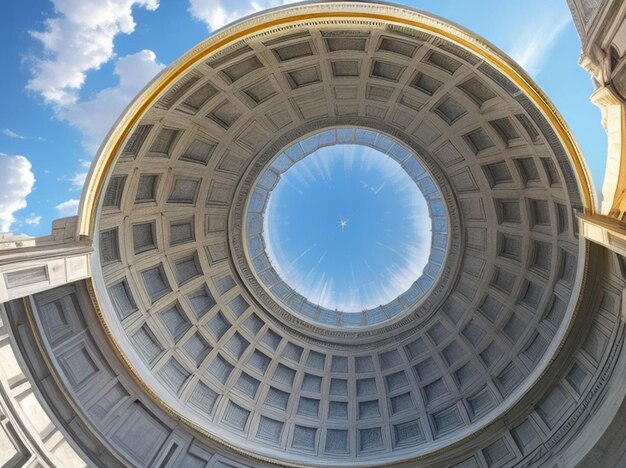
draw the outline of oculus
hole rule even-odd
[[[362,128],[334,128],[319,131],[283,148],[259,176],[249,201],[247,212],[249,221],[261,214],[263,223],[248,222],[246,236],[253,269],[269,293],[290,311],[304,318],[329,326],[365,326],[381,323],[415,306],[426,294],[434,283],[445,257],[448,225],[440,192],[415,152],[396,140],[379,132]]]

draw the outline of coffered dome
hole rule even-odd
[[[81,207],[81,233],[94,236],[97,255],[93,257],[94,294],[103,328],[132,375],[157,405],[202,438],[256,460],[301,465],[353,466],[426,460],[461,446],[479,431],[487,431],[536,391],[535,385],[559,348],[575,312],[585,266],[586,244],[578,238],[576,214],[592,205],[591,193],[577,147],[559,115],[530,78],[497,49],[463,29],[413,10],[384,4],[337,2],[291,6],[256,15],[223,29],[189,51],[158,76],[126,110],[110,134],[91,173]],[[398,163],[419,188],[427,202],[432,231],[427,265],[406,291],[384,304],[359,310],[334,310],[298,293],[275,269],[262,230],[268,196],[287,169],[321,147],[349,143],[375,148]]]

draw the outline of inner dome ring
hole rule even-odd
[[[247,252],[255,275],[268,293],[285,308],[301,318],[327,326],[342,327],[360,327],[380,324],[415,308],[427,295],[439,276],[447,249],[448,226],[447,213],[440,190],[416,152],[397,140],[379,131],[357,127],[337,127],[316,131],[282,148],[257,178],[248,201],[244,226]],[[396,297],[378,306],[353,310],[338,310],[323,306],[301,294],[277,272],[276,257],[268,253],[267,222],[267,208],[273,191],[278,185],[282,176],[307,157],[318,158],[318,150],[336,145],[356,145],[372,149],[394,161],[403,172],[400,176],[407,176],[414,182],[426,203],[431,229],[430,247],[428,257],[421,274],[417,275],[410,286]]]

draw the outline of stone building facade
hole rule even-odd
[[[55,221],[50,236],[34,239],[11,238],[0,241],[0,463],[6,466],[156,466],[160,467],[337,466],[622,466],[626,463],[624,313],[626,234],[623,225],[623,171],[625,7],[621,1],[569,1],[582,41],[582,61],[598,87],[592,98],[602,109],[610,145],[602,206],[598,209],[582,156],[562,117],[532,80],[508,57],[470,32],[406,7],[358,2],[298,4],[261,13],[223,29],[182,56],[149,84],[119,118],[92,165],[77,217]],[[376,148],[401,164],[428,200],[433,233],[429,264],[411,288],[388,304],[350,316],[320,307],[282,281],[265,254],[263,216],[267,201],[281,173],[319,147],[347,143]]]

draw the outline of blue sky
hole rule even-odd
[[[348,312],[354,312],[388,303],[407,290],[421,274],[430,254],[431,226],[426,202],[416,184],[395,160],[373,148],[357,145],[342,144],[320,148],[294,165],[285,172],[272,192],[265,213],[265,236],[270,259],[280,276],[299,293],[313,302],[327,308]]]
[[[0,189],[0,230],[41,236],[49,233],[52,220],[75,213],[86,173],[102,138],[126,104],[156,73],[216,28],[256,10],[282,4],[279,0],[187,0],[183,1],[147,0],[31,0],[4,3],[0,20],[0,57],[5,72],[0,75],[3,103],[0,119],[0,170],[5,180]],[[588,101],[593,88],[588,74],[578,66],[579,40],[564,0],[533,0],[522,2],[495,0],[426,0],[400,2],[439,15],[478,33],[518,60],[551,98],[572,128],[587,158],[596,187],[601,188],[607,140],[600,123],[600,112]]]

